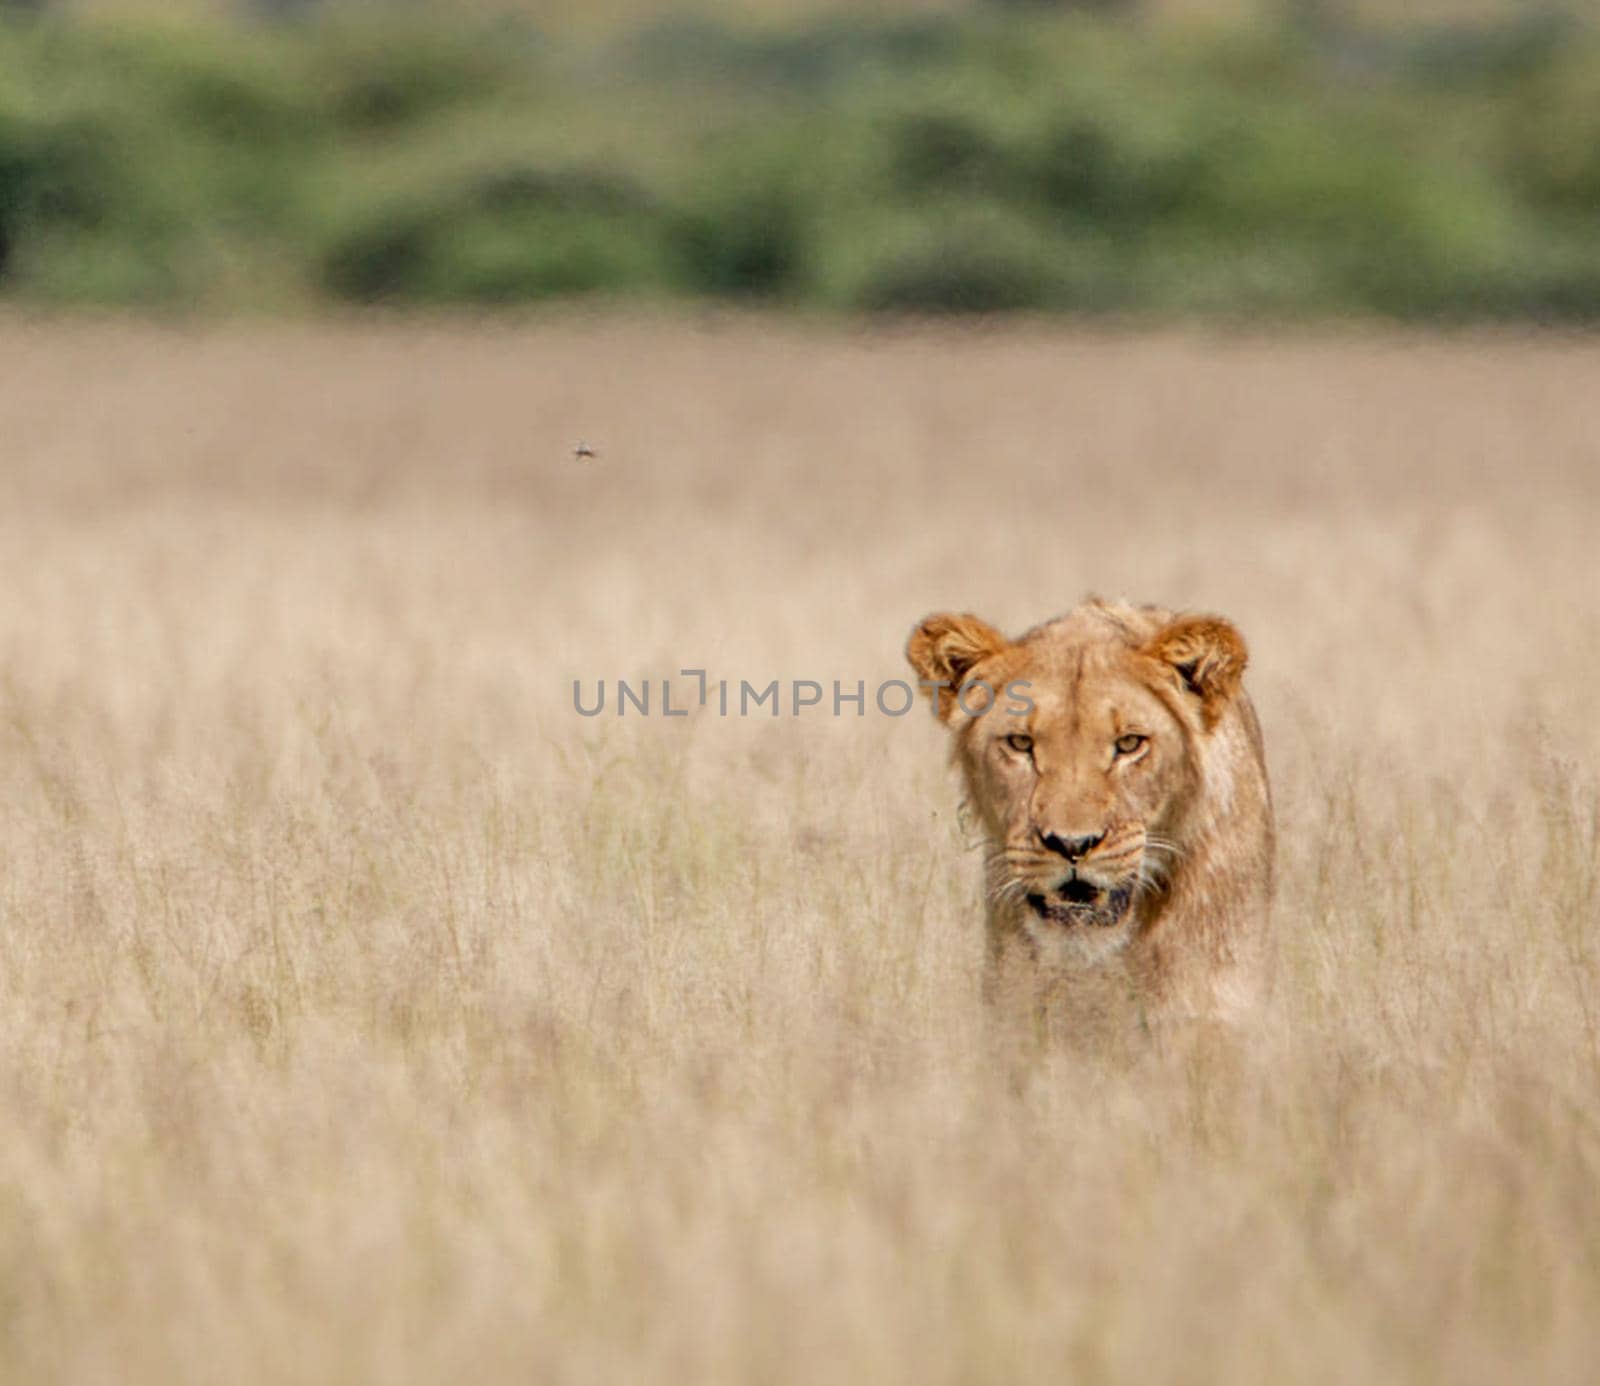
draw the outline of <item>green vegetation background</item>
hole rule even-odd
[[[1491,25],[1378,30],[1317,21],[1317,6],[1288,7],[1280,24],[1195,25],[996,5],[967,12],[866,20],[816,17],[776,29],[686,18],[581,41],[508,18],[443,21],[420,12],[271,24],[76,22],[50,16],[0,18],[0,298],[39,303],[254,309],[330,302],[495,305],[577,296],[744,299],[833,309],[1086,312],[1591,321],[1600,319],[1600,40],[1590,26],[1550,10]]]

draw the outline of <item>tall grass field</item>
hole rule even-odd
[[[0,320],[0,1380],[22,1383],[534,1383],[1587,1382],[1600,1351],[1600,398],[1595,344],[1508,336],[1117,334],[1040,327],[842,330],[737,317],[144,326]],[[1236,1036],[1175,1033],[1000,1053],[980,1003],[981,870],[933,718],[879,710],[910,624],[933,609],[971,609],[1014,631],[1094,592],[1225,613],[1246,633],[1277,799],[1279,968],[1271,1007]],[[778,713],[701,707],[685,669],[783,691]],[[617,680],[651,688],[650,714],[616,710]],[[792,707],[796,680],[829,690],[822,707]],[[868,698],[833,708],[833,681]]]

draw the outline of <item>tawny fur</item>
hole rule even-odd
[[[906,654],[921,680],[949,685],[931,691],[936,713],[950,731],[968,802],[987,837],[988,994],[1039,1005],[1055,990],[1083,996],[1088,982],[1124,999],[1146,1020],[1191,1017],[1240,1020],[1256,1009],[1267,982],[1274,843],[1273,816],[1260,726],[1240,682],[1249,656],[1243,639],[1225,619],[1091,600],[1013,641],[971,615],[931,615],[912,631]]]

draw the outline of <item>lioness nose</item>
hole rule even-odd
[[[1084,856],[1103,840],[1104,834],[1088,836],[1062,836],[1052,832],[1041,831],[1041,839],[1046,847],[1071,861],[1076,861]]]

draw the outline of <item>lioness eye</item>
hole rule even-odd
[[[1030,736],[1019,734],[1006,736],[1006,743],[1014,751],[1025,754],[1031,752],[1033,740]]]
[[[1129,733],[1118,737],[1114,744],[1117,751],[1120,755],[1131,755],[1140,749],[1148,739],[1142,735],[1134,733]]]

